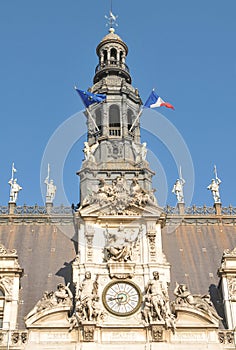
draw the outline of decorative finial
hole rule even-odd
[[[104,15],[107,20],[107,24],[105,25],[110,27],[109,32],[114,33],[115,29],[114,31],[114,26],[116,26],[117,28],[118,24],[117,25],[116,21],[118,17],[119,16],[115,16],[112,11],[112,0],[111,0],[111,4],[109,14],[109,16]]]
[[[211,184],[206,188],[209,190],[211,190],[214,201],[214,203],[221,203],[220,195],[219,191],[219,187],[221,183],[221,180],[218,178],[216,165],[214,165],[214,172],[213,170],[215,177],[216,178],[211,180]]]
[[[19,191],[23,189],[22,188],[18,183],[17,185],[17,179],[15,178],[14,177],[15,172],[17,171],[14,165],[14,163],[13,161],[12,166],[11,178],[8,182],[8,183],[10,186],[10,203],[16,203],[18,196]]]
[[[55,197],[56,190],[56,186],[54,184],[52,178],[50,181],[50,164],[48,164],[48,169],[47,176],[44,182],[45,183],[47,188],[46,195],[46,203],[52,203]]]

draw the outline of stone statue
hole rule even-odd
[[[150,294],[148,293],[149,294],[145,294],[144,297],[143,308],[141,312],[144,320],[147,324],[151,323],[153,319],[152,317],[153,315],[153,305]]]
[[[215,179],[213,179],[211,180],[211,184],[206,188],[209,190],[211,190],[214,202],[215,203],[219,203],[221,202],[220,198],[219,187],[221,183],[221,180],[218,178],[217,173],[216,166],[214,166]]]
[[[167,307],[166,305],[169,300],[167,291],[164,289],[160,281],[159,280],[159,274],[156,270],[153,273],[153,279],[149,280],[149,281],[145,289],[145,294],[143,310],[144,310],[143,314],[145,321],[158,319],[156,320],[160,321],[164,321],[166,317],[167,311]]]
[[[184,199],[183,188],[185,184],[185,180],[183,179],[182,174],[181,168],[180,166],[179,173],[179,179],[177,179],[173,187],[172,191],[176,196],[178,203],[184,203]]]
[[[64,284],[60,283],[59,285],[58,283],[57,289],[54,293],[54,295],[57,301],[57,304],[65,304],[63,305],[71,306],[72,304],[73,295],[69,288],[69,283],[66,287]]]
[[[145,205],[148,203],[154,203],[154,196],[153,192],[149,194],[149,193],[140,186],[138,182],[138,178],[136,177],[135,176],[132,180],[132,182],[130,188],[130,194],[133,200],[133,203],[139,206]]]
[[[133,248],[136,242],[138,237],[133,230],[125,230],[122,224],[121,223],[118,229],[115,233],[112,233],[108,231],[108,226],[106,229],[106,236],[107,242],[105,248],[105,258],[107,261],[111,260],[120,262],[124,262],[131,261],[132,259]]]
[[[184,203],[183,187],[185,183],[184,179],[177,179],[172,190],[172,193],[175,193],[178,203]]]
[[[141,146],[141,153],[140,151],[141,155],[142,160],[146,160],[147,150],[147,144],[145,141]]]
[[[85,277],[79,287],[79,295],[76,304],[76,312],[80,320],[84,320],[91,321],[95,318],[96,310],[96,305],[95,301],[97,298],[98,289],[98,285],[97,280],[93,281],[91,278],[91,274],[89,270],[85,273]]]
[[[147,150],[147,144],[145,141],[144,143],[140,145],[141,144],[135,144],[133,141],[132,145],[135,153],[135,157],[137,162],[145,161],[146,160]]]
[[[92,162],[95,162],[95,159],[94,154],[99,145],[99,143],[97,142],[94,144],[90,146],[89,146],[88,142],[84,142],[84,147],[83,151],[85,156],[85,160],[88,160]]]
[[[221,182],[221,180],[217,178],[218,179],[212,179],[211,184],[206,188],[209,190],[211,190],[214,201],[214,203],[220,203],[220,199],[219,186]]]
[[[44,182],[46,185],[46,203],[52,203],[55,197],[57,187],[56,189],[56,187],[52,179],[50,181],[50,164],[48,164],[48,172],[47,177],[46,177]]]
[[[106,184],[104,179],[102,178],[100,178],[99,181],[99,185],[96,197],[98,202],[100,203],[101,202],[106,203],[112,200],[115,192],[113,187]]]
[[[67,286],[63,285],[65,284],[59,283],[55,292],[51,291],[51,292],[46,291],[43,293],[43,297],[39,300],[31,311],[26,315],[25,319],[27,319],[39,312],[45,309],[50,309],[54,307],[57,307],[61,305],[72,306],[72,301],[73,297],[72,293],[69,288],[69,282]]]
[[[11,178],[8,182],[8,183],[10,186],[10,202],[12,203],[16,203],[18,196],[19,191],[23,189],[22,188],[18,183],[17,185],[17,181],[16,177],[14,180],[14,175],[17,170],[15,168],[14,163],[12,163],[12,174]]]
[[[23,189],[22,188],[18,183],[17,185],[17,179],[10,179],[8,183],[9,183],[10,187],[10,202],[15,203],[16,203],[18,196],[19,191]]]
[[[176,299],[174,303],[175,305],[188,306],[206,312],[210,317],[214,317],[220,320],[221,319],[214,308],[209,295],[192,295],[188,288],[186,284],[180,284],[176,283],[176,288],[175,286],[174,294],[176,297]]]

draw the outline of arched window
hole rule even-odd
[[[0,288],[0,329],[4,328],[3,327],[3,321],[4,311],[5,299],[5,295],[4,291]]]
[[[112,48],[110,52],[110,57],[111,63],[116,63],[117,59],[117,50],[113,48]]]
[[[127,115],[127,123],[128,131],[129,131],[131,127],[133,122],[132,117],[133,117],[133,113],[132,110],[129,109]]]
[[[104,57],[103,60],[105,64],[107,61],[107,50],[103,50],[103,55]]]
[[[96,110],[96,123],[98,127],[100,132],[102,133],[102,114],[101,109],[97,109],[99,110]]]
[[[123,63],[124,52],[122,51],[120,51],[120,62]]]
[[[120,111],[118,106],[116,105],[111,105],[109,111],[109,135],[112,136],[121,136],[120,116]]]

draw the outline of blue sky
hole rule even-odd
[[[119,16],[117,32],[129,46],[127,61],[133,80],[133,85],[139,89],[142,99],[145,100],[153,87],[165,99],[175,106],[175,111],[162,109],[161,113],[173,124],[187,144],[193,161],[195,173],[195,184],[192,204],[203,205],[212,205],[212,196],[206,188],[213,176],[213,165],[217,164],[218,174],[222,181],[221,188],[222,206],[236,205],[235,167],[235,117],[234,104],[236,92],[236,47],[235,43],[236,29],[236,1],[232,0],[223,3],[217,0],[197,1],[182,0],[178,1],[170,0],[165,1],[149,0],[145,2],[130,0],[113,0],[113,12]],[[0,39],[1,45],[0,68],[0,115],[1,119],[0,138],[1,147],[0,166],[0,205],[7,205],[9,197],[9,188],[8,181],[11,175],[11,162],[15,162],[18,181],[23,188],[19,196],[18,204],[43,204],[40,187],[40,167],[45,148],[52,134],[68,118],[84,108],[73,88],[75,84],[85,90],[91,86],[95,68],[98,62],[95,50],[97,45],[107,32],[104,15],[109,13],[109,0],[92,0],[88,2],[71,0],[47,0],[36,1],[26,0],[18,1],[8,0],[0,2]],[[71,149],[64,166],[64,185],[68,202],[78,202],[78,180],[75,174],[80,168],[83,153],[81,149],[84,140],[82,137]],[[174,161],[164,145],[150,137],[147,141],[149,148],[153,150],[165,173],[168,189],[167,204],[175,205],[175,198],[171,192],[173,184],[179,175]],[[157,198],[162,185],[157,178]],[[85,119],[81,115],[81,130],[85,124]],[[53,171],[55,166],[51,163],[51,176],[56,177]],[[144,138],[149,136],[144,133]]]

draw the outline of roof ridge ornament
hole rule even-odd
[[[109,14],[109,16],[105,15],[106,20],[107,18],[107,24],[105,25],[110,27],[109,32],[114,33],[114,27],[116,27],[119,25],[116,23],[118,16],[114,15],[112,11],[112,0],[111,0],[111,4]]]

